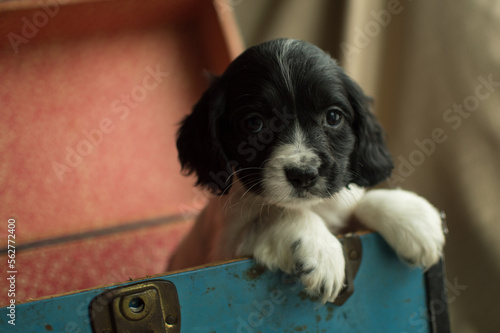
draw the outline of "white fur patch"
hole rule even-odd
[[[289,91],[292,96],[294,95],[294,90],[293,81],[291,77],[290,70],[290,65],[287,58],[288,54],[294,47],[297,43],[297,41],[292,39],[288,39],[283,43],[282,48],[278,51],[277,58],[281,73],[288,91]]]
[[[303,168],[308,166],[319,167],[321,163],[320,159],[314,151],[308,147],[305,141],[305,137],[300,127],[296,126],[295,130],[291,139],[291,143],[284,144],[278,147],[272,152],[270,157],[264,166],[263,179],[263,195],[269,202],[284,206],[291,205],[295,207],[305,205],[307,206],[320,200],[319,198],[312,195],[305,198],[297,198],[293,197],[294,189],[287,179],[285,169],[287,167]]]
[[[352,184],[348,188],[344,188],[330,198],[326,199],[310,208],[323,219],[331,232],[335,233],[340,229],[345,226],[345,222],[349,218],[361,197],[365,194],[365,189],[356,185]]]

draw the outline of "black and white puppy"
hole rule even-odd
[[[288,39],[278,39],[249,48],[230,64],[222,76],[216,78],[183,122],[178,134],[177,146],[183,170],[197,175],[197,183],[219,195],[212,198],[170,261],[169,270],[179,269],[214,261],[251,255],[261,264],[273,270],[277,269],[299,276],[307,291],[323,301],[333,301],[343,286],[345,262],[341,244],[334,235],[353,215],[368,228],[378,231],[403,259],[426,268],[439,260],[445,242],[439,212],[423,198],[404,190],[373,190],[365,193],[364,188],[377,184],[390,176],[393,165],[384,141],[382,129],[368,108],[366,99],[359,86],[351,80],[330,56],[315,46],[303,41]]]

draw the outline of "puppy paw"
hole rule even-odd
[[[344,286],[345,274],[345,261],[342,246],[336,237],[330,234],[326,239],[314,240],[299,239],[293,242],[291,250],[292,256],[293,268],[290,273],[294,276],[298,277],[304,286],[307,293],[312,296],[318,298],[322,303],[333,302]]]
[[[319,215],[307,210],[288,210],[286,214],[281,214],[270,223],[267,229],[259,234],[255,241],[252,253],[257,262],[272,270],[278,269],[300,280],[308,294],[324,303],[328,301],[334,301],[343,287],[345,278],[345,262],[343,248],[340,242],[328,229]]]
[[[411,192],[400,190],[374,190],[366,193],[359,203],[355,213],[362,223],[381,234],[402,260],[412,265],[419,266],[426,269],[438,262],[442,254],[445,241],[440,214],[427,200]]]

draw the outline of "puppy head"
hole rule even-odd
[[[332,195],[351,183],[363,186],[372,186],[389,177],[393,166],[383,139],[382,129],[367,107],[366,99],[358,85],[350,79],[330,56],[318,48],[306,42],[288,39],[278,39],[255,46],[247,50],[231,63],[221,77],[216,78],[183,122],[178,133],[177,146],[182,167],[190,173],[197,173],[198,179],[197,184],[207,187],[216,194],[227,193],[235,174],[246,189],[263,197],[269,202],[284,206],[316,202]]]

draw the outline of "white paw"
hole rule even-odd
[[[398,256],[412,265],[428,268],[439,261],[442,254],[445,241],[440,214],[427,200],[411,192],[400,190],[374,190],[366,193],[359,203],[354,214],[368,227],[380,233],[388,243],[396,252]]]
[[[330,234],[317,239],[310,239],[302,238],[295,241],[292,245],[292,256],[294,264],[291,274],[298,277],[301,281],[309,295],[317,297],[322,303],[333,302],[344,286],[345,274],[345,261],[342,246],[336,237]]]
[[[337,238],[330,233],[325,229],[325,233],[319,237],[315,237],[310,235],[305,235],[289,242],[269,243],[265,244],[261,243],[256,249],[255,254],[255,259],[261,264],[272,270],[280,269],[284,272],[299,279],[304,286],[307,293],[312,297],[316,297],[323,303],[328,301],[333,302],[341,290],[344,284],[345,274],[345,261],[342,246]]]
[[[319,299],[323,303],[334,300],[342,289],[345,277],[345,262],[343,248],[340,242],[328,229],[319,215],[307,210],[287,210],[285,214],[279,214],[267,228],[258,234],[253,245],[252,253],[257,262],[272,270],[280,269],[284,272],[300,279],[308,294]]]

